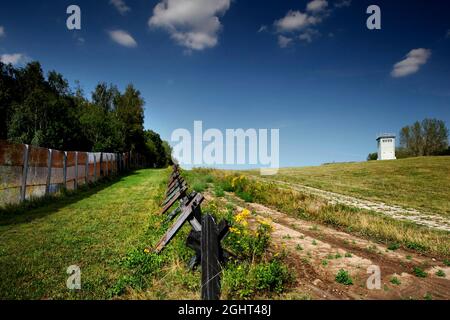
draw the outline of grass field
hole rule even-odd
[[[111,181],[106,181],[87,189],[56,198],[29,204],[15,210],[3,210],[0,215],[0,299],[198,299],[200,295],[200,270],[190,271],[187,266],[194,253],[185,243],[191,227],[187,223],[166,248],[159,255],[146,248],[153,248],[172,223],[158,213],[167,187],[166,183],[170,173],[170,169],[147,169],[138,171]],[[289,278],[286,268],[279,259],[273,259],[267,249],[270,242],[269,229],[258,229],[258,234],[249,229],[244,218],[233,226],[241,234],[229,237],[226,246],[242,263],[242,268],[230,261],[223,269],[224,298],[259,298],[282,293]],[[78,265],[81,270],[81,290],[74,291],[67,289],[66,282],[69,275],[65,272],[70,265]],[[203,207],[218,219],[226,218],[231,222],[235,213],[235,208],[219,208],[214,207]],[[236,277],[244,277],[244,282],[236,281]]]
[[[149,224],[157,223],[154,213],[158,210],[160,200],[164,192],[165,184],[168,174],[168,170],[141,170],[115,181],[105,183],[88,190],[56,200],[52,204],[29,211],[14,218],[0,218],[0,295],[1,299],[101,299],[112,298],[123,292],[126,286],[143,287],[151,280],[140,267],[139,263],[142,258],[136,252],[155,240],[162,233]],[[78,292],[69,291],[66,287],[66,268],[71,265],[77,265],[81,267],[83,291]],[[153,294],[165,296],[157,288]],[[190,278],[188,274],[182,274],[187,283]],[[149,275],[154,270],[148,270]]]
[[[189,271],[186,266],[194,252],[184,244],[190,228],[187,224],[161,254],[145,252],[144,248],[153,247],[171,224],[158,213],[165,191],[170,169],[148,169],[138,171],[62,197],[37,203],[35,208],[0,213],[0,299],[198,299],[200,290],[200,271]],[[224,246],[238,257],[237,263],[232,262],[224,265],[222,283],[224,298],[247,299],[304,298],[303,291],[295,286],[291,272],[284,260],[276,257],[284,251],[273,247],[270,231],[263,221],[258,227],[254,213],[241,211],[229,195],[233,194],[248,203],[257,203],[276,210],[298,220],[325,226],[392,248],[400,248],[409,253],[446,260],[450,257],[448,232],[439,231],[397,220],[366,210],[359,210],[342,205],[330,205],[319,197],[287,188],[281,188],[269,179],[279,179],[370,199],[430,210],[447,216],[449,208],[449,157],[435,157],[393,161],[327,165],[309,168],[282,169],[279,175],[265,180],[249,179],[245,174],[216,170],[193,170],[182,173],[193,190],[207,194],[211,198],[203,204],[202,211],[214,214],[217,220],[224,218],[233,223],[233,229]],[[81,269],[82,291],[73,291],[66,289],[67,267],[77,264]],[[307,266],[297,266],[302,273]],[[225,199],[231,200],[227,205],[221,202]]]
[[[270,179],[281,180],[300,184],[325,190],[358,197],[417,209],[450,217],[450,157],[421,157],[417,158],[400,159],[393,161],[373,161],[357,163],[348,163],[330,164],[313,167],[289,168],[280,169],[277,175],[266,177]],[[251,174],[259,174],[259,171],[250,171]]]

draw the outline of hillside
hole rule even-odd
[[[375,161],[356,163],[349,163],[329,164],[315,167],[285,168],[281,169],[277,175],[263,178],[289,182],[375,201],[418,209],[425,212],[434,213],[448,217],[450,213],[450,157],[420,157],[387,161]],[[259,175],[259,171],[248,171],[254,175]]]

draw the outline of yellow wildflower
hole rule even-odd
[[[235,218],[236,222],[241,222],[245,220],[250,214],[251,212],[247,209],[243,209]]]

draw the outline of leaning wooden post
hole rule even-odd
[[[50,191],[51,176],[52,166],[52,159],[53,151],[52,149],[48,149],[48,153],[47,170],[47,177],[46,184],[45,195],[48,196]]]
[[[63,154],[63,179],[64,189],[67,189],[67,152],[64,151]]]
[[[77,190],[78,186],[78,152],[75,152],[75,176],[74,189]]]
[[[85,184],[87,185],[89,181],[89,153],[86,152],[85,155],[86,153],[85,169]]]
[[[23,161],[23,170],[22,174],[21,191],[21,195],[20,200],[23,202],[25,200],[26,196],[26,189],[28,172],[29,152],[29,145],[24,145],[25,147]]]

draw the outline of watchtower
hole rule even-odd
[[[396,159],[395,152],[395,140],[396,136],[393,134],[382,134],[377,137],[378,149],[378,160],[392,160]]]

